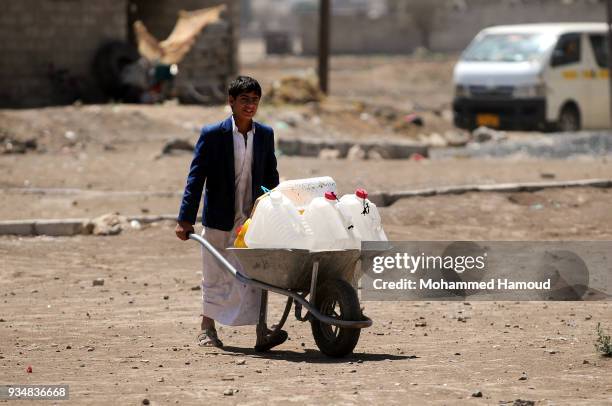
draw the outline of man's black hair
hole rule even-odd
[[[231,82],[228,88],[228,94],[233,97],[236,98],[241,94],[252,92],[255,92],[260,98],[262,94],[262,90],[260,84],[254,78],[246,76],[239,76]]]

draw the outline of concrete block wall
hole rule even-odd
[[[393,16],[388,15],[373,19],[363,15],[334,15],[332,19],[331,34],[331,47],[333,52],[348,54],[398,54],[411,52],[418,44],[418,36],[415,30],[409,25],[402,24]],[[302,52],[307,55],[313,55],[317,53],[318,47],[318,14],[301,14],[299,23],[301,34]]]
[[[97,48],[105,41],[115,39],[123,40],[126,36],[127,19],[126,10],[127,0],[20,0],[2,2],[0,19],[0,107],[23,107],[72,102],[76,99],[93,100],[100,96],[95,82],[91,76],[91,62]]]

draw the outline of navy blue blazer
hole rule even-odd
[[[203,128],[195,149],[181,204],[178,220],[195,224],[204,185],[206,183],[203,207],[202,224],[207,227],[228,231],[232,231],[235,214],[235,176],[232,118],[230,115],[226,120]],[[254,122],[255,130],[253,142],[252,183],[252,191],[253,201],[263,193],[261,186],[271,189],[277,186],[279,182],[274,146],[274,134],[271,127]]]

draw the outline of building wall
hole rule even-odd
[[[430,37],[430,47],[432,51],[449,52],[462,51],[481,28],[493,25],[544,22],[601,22],[605,21],[605,9],[603,0],[507,0],[503,1],[481,0],[432,0],[431,5],[436,8],[435,16]],[[404,53],[412,51],[421,44],[421,37],[414,27],[413,16],[395,13],[375,19],[369,18],[365,14],[342,15],[334,15],[332,19],[332,51],[336,53],[359,54],[382,53]],[[317,26],[318,22],[316,13],[307,13],[300,16],[302,49],[305,54],[315,54],[317,50]],[[406,0],[402,5],[403,11],[410,13],[410,0]]]
[[[604,1],[598,0],[574,0],[567,2],[556,0],[523,0],[499,2],[492,2],[480,0],[471,0],[466,2],[468,7],[464,9],[458,8],[450,8],[436,18],[433,32],[431,37],[432,49],[436,51],[462,51],[480,30],[488,26],[507,24],[520,24],[544,22],[605,22],[606,17]]]
[[[108,40],[126,38],[126,0],[21,0],[19,1],[3,1],[0,16],[0,106],[7,107],[35,106],[70,102],[78,98],[95,100],[101,96],[91,75],[91,63],[94,53],[99,45]]]

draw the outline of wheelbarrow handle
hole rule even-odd
[[[189,233],[188,238],[198,242],[214,256],[216,260],[220,262],[224,270],[228,272],[234,277],[243,283],[250,284],[251,280],[240,274],[236,268],[216,249],[205,239],[199,235],[195,233]]]

